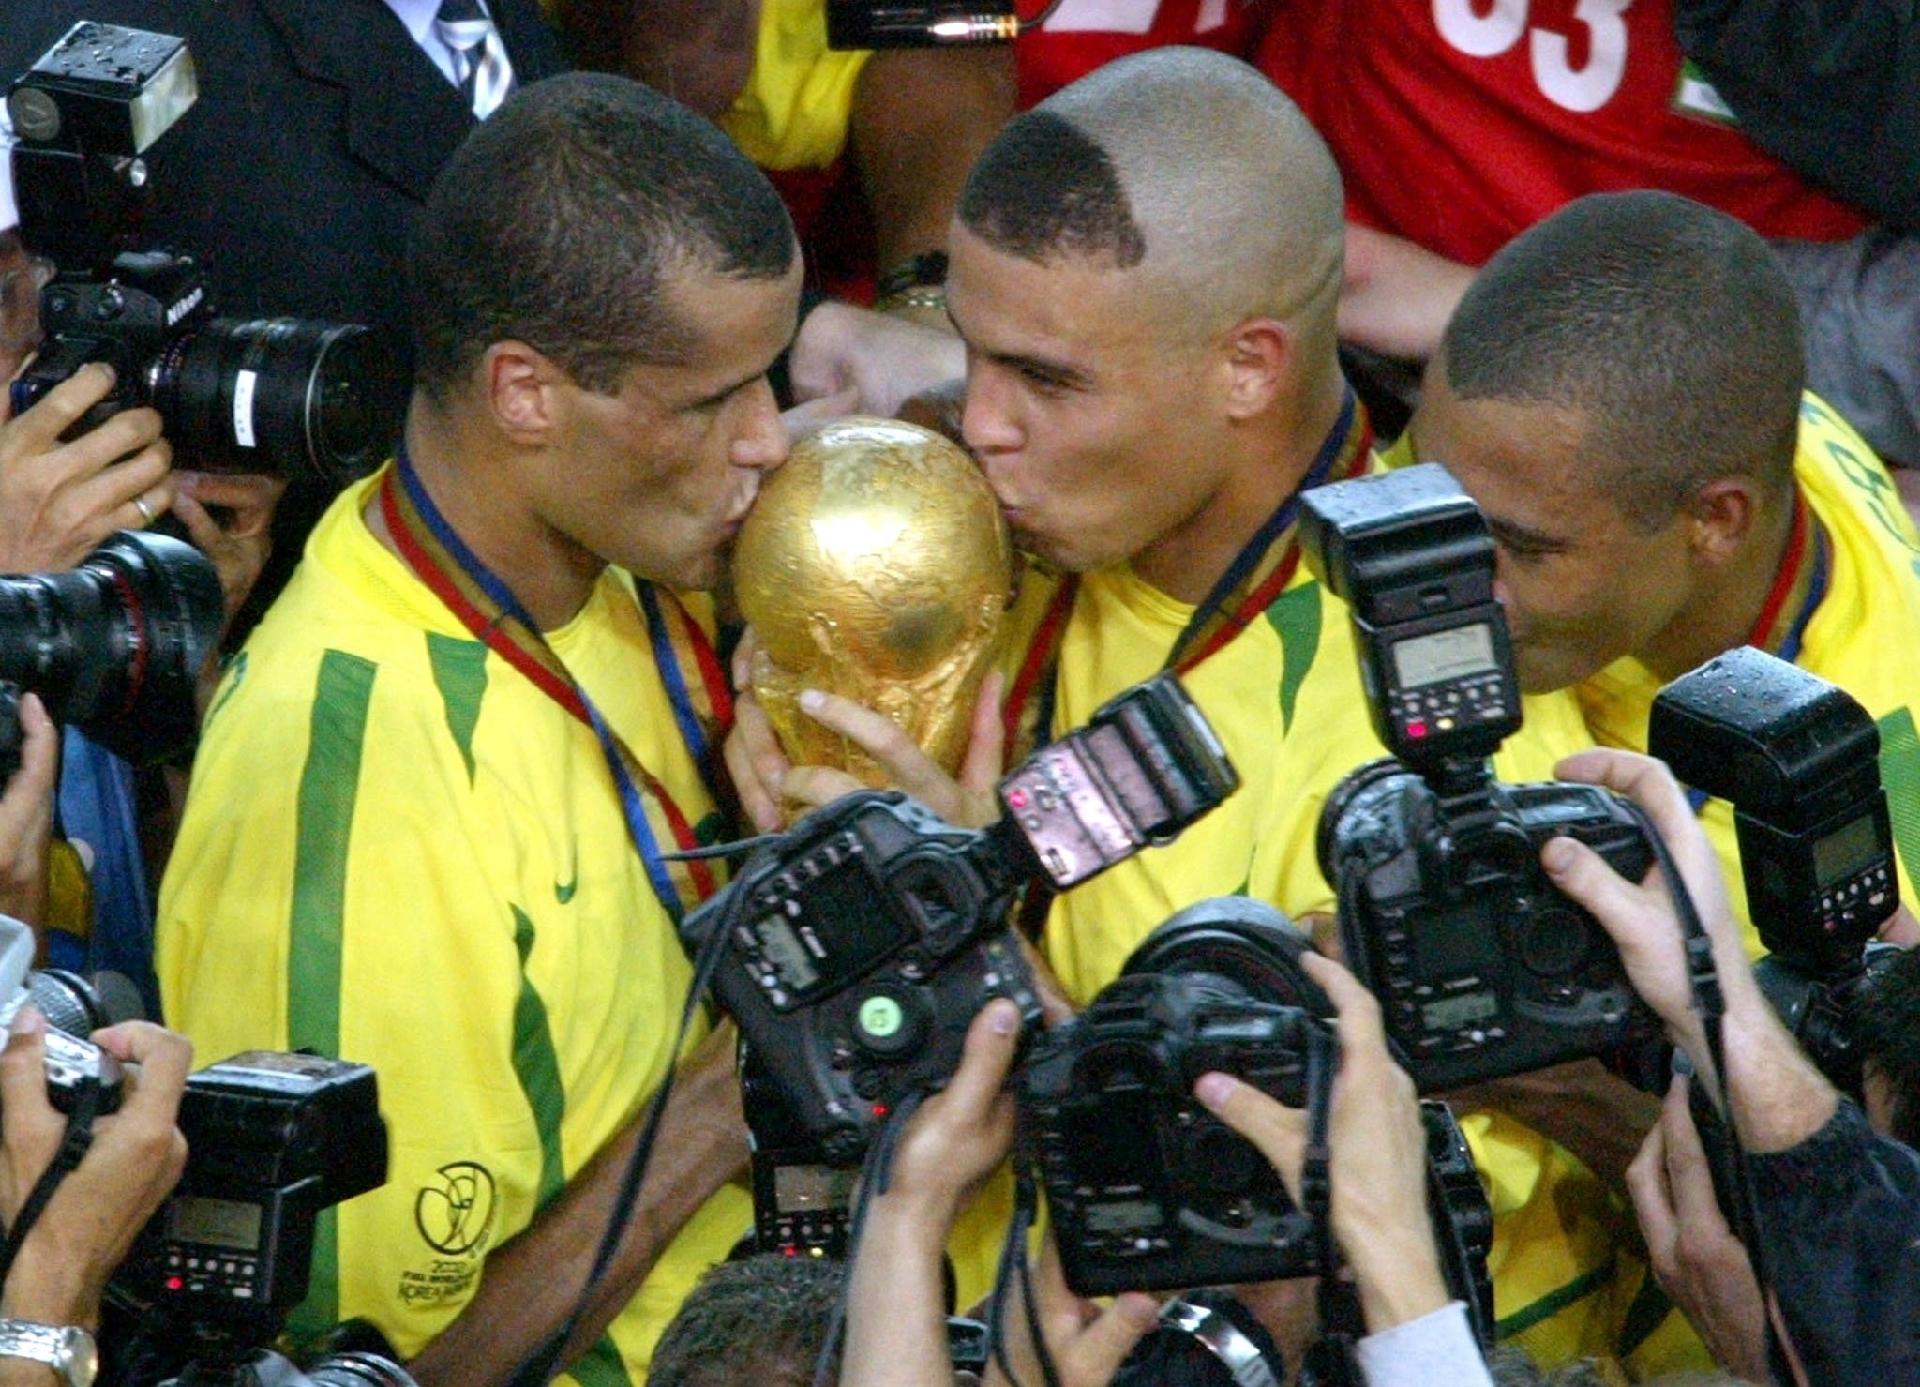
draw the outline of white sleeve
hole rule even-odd
[[[1439,1310],[1359,1340],[1356,1348],[1367,1387],[1432,1387],[1443,1382],[1448,1387],[1492,1387],[1492,1380],[1467,1320],[1463,1303],[1456,1301]]]
[[[19,220],[13,192],[12,149],[15,142],[6,103],[0,100],[0,234],[17,227]]]

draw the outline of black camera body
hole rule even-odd
[[[713,988],[802,1130],[819,1143],[828,1163],[856,1162],[878,1125],[906,1094],[940,1088],[957,1065],[966,1029],[988,999],[1005,996],[1019,1004],[1030,1028],[1041,1014],[1030,971],[1006,925],[1015,891],[1039,873],[1055,888],[1068,888],[1154,842],[1166,840],[1221,801],[1239,783],[1209,725],[1170,675],[1124,693],[1097,712],[1087,727],[1041,749],[1003,780],[999,793],[1006,816],[986,831],[956,829],[896,791],[854,793],[809,816],[776,846],[750,860],[733,883],[681,922],[682,945],[696,958],[716,932],[723,937]]]
[[[835,50],[936,47],[1014,41],[1022,28],[1013,0],[825,0],[828,48]]]
[[[1381,1001],[1388,1033],[1422,1092],[1524,1072],[1573,1059],[1608,1054],[1658,1029],[1633,992],[1611,941],[1594,918],[1555,889],[1538,863],[1540,847],[1552,836],[1573,836],[1598,852],[1616,872],[1637,881],[1654,861],[1644,830],[1625,802],[1597,787],[1556,783],[1510,786],[1494,780],[1487,759],[1521,723],[1520,695],[1504,613],[1493,593],[1495,551],[1484,518],[1441,466],[1423,465],[1319,488],[1304,496],[1300,539],[1311,569],[1350,605],[1375,728],[1395,757],[1353,771],[1329,797],[1318,828],[1318,861],[1338,893],[1341,937],[1348,964]]]
[[[182,1179],[148,1231],[137,1265],[143,1291],[161,1317],[197,1341],[214,1364],[227,1365],[244,1360],[272,1341],[287,1314],[307,1297],[315,1225],[322,1210],[385,1183],[388,1151],[386,1128],[378,1110],[377,1080],[371,1067],[304,1054],[250,1051],[189,1076],[177,1120],[191,1151]]]
[[[98,974],[92,980],[62,969],[31,970],[37,944],[31,927],[12,917],[0,914],[0,1030],[8,1027],[21,1006],[32,1004],[48,1023],[43,1042],[48,1098],[55,1110],[70,1114],[78,1108],[84,1086],[91,1083],[100,1089],[94,1108],[98,1116],[116,1112],[124,1096],[124,1073],[117,1059],[90,1041],[94,1031],[140,1015],[139,999],[128,981],[116,974]]]
[[[1218,1120],[1192,1096],[1193,1083],[1209,1070],[1232,1074],[1291,1107],[1305,1106],[1316,1083],[1330,1082],[1338,1057],[1327,998],[1298,965],[1308,942],[1279,911],[1244,897],[1199,902],[1157,928],[1085,1012],[1034,1040],[1020,1083],[1020,1152],[1044,1183],[1068,1285],[1080,1295],[1264,1281],[1324,1272],[1327,1235],[1292,1201],[1261,1151]],[[1460,1130],[1443,1104],[1425,1103],[1421,1114],[1429,1136],[1430,1204],[1448,1283],[1470,1305],[1477,1330],[1490,1337],[1492,1302],[1485,1261],[1492,1234],[1491,1212]]]
[[[1300,1009],[1237,996],[1203,976],[1145,975],[1116,979],[1082,1015],[1035,1040],[1020,1084],[1023,1116],[1046,1188],[1067,1282],[1079,1294],[1252,1282],[1313,1274],[1321,1270],[1312,1224],[1289,1200],[1276,1172],[1253,1145],[1220,1122],[1192,1094],[1193,1083],[1209,1070],[1233,1074],[1292,1107],[1305,1106],[1309,1052],[1317,1045],[1332,1064],[1332,1041],[1324,1025]]]
[[[1879,771],[1879,729],[1864,708],[1843,690],[1792,664],[1748,646],[1717,657],[1667,686],[1654,700],[1648,748],[1696,791],[1731,801],[1752,922],[1770,954],[1754,965],[1762,990],[1802,1047],[1835,1085],[1858,1096],[1862,1082],[1855,1014],[1874,977],[1898,955],[1894,946],[1873,942],[1878,928],[1899,904],[1898,872],[1888,804]]]
[[[103,361],[116,371],[112,392],[77,422],[72,433],[85,432],[121,409],[150,405],[162,414],[166,436],[201,470],[289,475],[307,470],[335,486],[373,469],[383,458],[396,429],[404,391],[396,359],[366,327],[287,318],[240,321],[216,318],[203,267],[190,256],[140,243],[139,226],[152,190],[143,155],[190,108],[197,96],[197,76],[183,39],[84,20],[76,25],[11,86],[7,104],[18,139],[13,165],[23,238],[28,246],[59,257],[57,271],[40,296],[44,348],[11,387],[12,411],[18,415],[86,364]]]

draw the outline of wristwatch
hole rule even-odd
[[[92,1387],[99,1367],[95,1342],[88,1332],[77,1327],[51,1326],[18,1319],[0,1319],[0,1357],[18,1357],[51,1366],[68,1387]]]

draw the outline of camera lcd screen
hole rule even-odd
[[[1855,874],[1872,863],[1886,851],[1878,835],[1876,815],[1868,814],[1856,819],[1837,831],[1821,838],[1814,844],[1814,863],[1818,885],[1824,889]]]
[[[1499,1005],[1495,994],[1491,989],[1477,991],[1422,1004],[1421,1011],[1423,1027],[1429,1030],[1452,1030],[1498,1015]]]
[[[1125,1200],[1089,1204],[1085,1211],[1085,1220],[1088,1231],[1102,1234],[1135,1232],[1159,1227],[1164,1220],[1162,1206],[1150,1200]]]
[[[776,1209],[781,1214],[804,1213],[846,1208],[850,1206],[854,1187],[859,1175],[858,1169],[838,1169],[821,1166],[780,1166],[774,1170],[774,1192]]]
[[[182,1196],[169,1203],[166,1228],[169,1240],[251,1252],[259,1248],[262,1211],[258,1204],[211,1198]]]
[[[1394,645],[1395,666],[1399,682],[1404,688],[1417,688],[1445,681],[1489,672],[1496,669],[1491,628],[1482,622],[1400,641]]]

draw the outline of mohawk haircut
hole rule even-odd
[[[418,385],[443,402],[496,340],[521,339],[562,366],[582,387],[608,393],[635,364],[682,364],[697,345],[695,328],[674,311],[666,292],[674,276],[695,270],[748,279],[778,279],[787,273],[796,252],[793,230],[782,202],[758,169],[710,122],[635,81],[603,74],[569,74],[526,86],[470,134],[439,174],[410,240],[409,275]]]
[[[1034,110],[1014,118],[981,156],[968,178],[958,206],[958,217],[968,229],[1001,252],[1040,264],[1063,255],[1108,256],[1118,268],[1130,268],[1145,259],[1147,247],[1118,172],[1106,151],[1070,121],[1048,110]]]
[[[1582,448],[1597,487],[1612,492],[1631,521],[1648,531],[1660,529],[1706,482],[1736,474],[1753,480],[1775,497],[1789,488],[1804,374],[1801,328],[1794,293],[1762,238],[1733,218],[1674,194],[1643,191],[1582,197],[1510,243],[1476,276],[1444,333],[1445,385],[1459,398],[1560,406],[1583,414],[1588,429]]]

